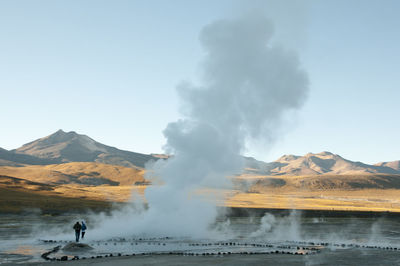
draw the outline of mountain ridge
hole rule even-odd
[[[38,165],[57,164],[73,162],[91,162],[143,169],[146,163],[152,160],[165,159],[169,158],[169,155],[157,154],[144,154],[123,150],[100,143],[85,135],[79,134],[73,131],[65,132],[60,129],[54,133],[45,137],[27,143],[16,149],[8,151],[4,149],[0,148],[0,165],[7,166]],[[324,151],[319,153],[308,153],[302,156],[289,154],[283,156],[272,162],[263,162],[251,157],[244,157],[245,163],[245,174],[280,176],[281,175],[291,175],[295,176],[304,175],[345,174],[400,174],[400,161],[384,162],[377,163],[372,165],[348,160],[338,155],[328,151]]]
[[[360,174],[375,174],[379,173],[384,174],[400,174],[400,161],[385,162],[371,165],[360,162],[351,161],[344,158],[339,155],[325,151],[318,153],[308,153],[303,156],[293,155],[283,155],[278,160],[268,163],[259,163],[258,167],[252,168],[250,172],[257,174],[276,176],[283,175],[293,176],[316,175],[333,174],[337,175]]]
[[[144,168],[146,163],[151,160],[155,160],[160,159],[155,156],[122,150],[100,143],[85,135],[79,134],[73,131],[65,132],[61,129],[56,132],[48,136],[30,142],[12,151],[16,154],[22,154],[37,157],[37,158],[50,160],[56,163],[81,162],[94,162],[118,165],[126,167],[138,168]]]

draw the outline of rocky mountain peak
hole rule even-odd
[[[322,151],[324,152],[321,152],[314,155],[325,156],[332,156],[336,155],[332,153],[327,151]]]
[[[286,162],[293,161],[299,158],[301,156],[295,156],[297,155],[288,154],[290,155],[285,155],[281,156],[278,160],[275,161],[279,162]]]
[[[52,134],[39,140],[47,142],[50,144],[55,144],[59,142],[63,142],[71,140],[80,136],[75,132],[74,131],[66,132],[61,129]]]

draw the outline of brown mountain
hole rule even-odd
[[[78,134],[75,132],[64,132],[62,129],[53,134],[26,144],[16,150],[10,151],[18,155],[28,155],[42,160],[46,160],[52,163],[83,162],[95,162],[107,164],[118,165],[128,167],[136,167],[143,168],[145,163],[153,159],[156,160],[159,158],[144,154],[121,150],[113,147],[102,144],[85,135]],[[28,161],[26,164],[37,164],[32,161],[32,163]]]
[[[345,159],[338,155],[328,152],[323,152],[319,153],[309,153],[303,156],[289,155],[285,155],[273,162],[269,163],[264,163],[253,159],[252,163],[247,171],[251,173],[275,176],[280,175],[294,176],[315,175],[329,174],[338,175],[370,174],[375,174],[379,173],[384,174],[400,174],[399,161],[379,163],[380,164],[370,165],[359,162],[356,162]]]
[[[161,154],[150,155],[121,150],[102,144],[85,135],[82,135],[75,132],[66,132],[59,130],[53,134],[26,144],[16,150],[8,151],[0,148],[0,165],[19,166],[26,164],[31,165],[40,165],[55,164],[73,162],[92,162],[108,164],[134,168],[144,168],[145,163],[151,160],[165,159],[169,157]],[[319,175],[326,174],[343,175],[348,174],[352,175],[357,174],[400,174],[400,161],[386,162],[370,165],[345,159],[339,155],[328,152],[322,152],[320,153],[309,153],[303,156],[289,155],[285,155],[273,162],[268,163],[260,161],[250,157],[245,157],[246,166],[245,173],[256,175],[268,175],[272,176],[285,175],[297,176],[304,175]]]

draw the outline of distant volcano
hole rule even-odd
[[[118,165],[128,167],[136,167],[143,168],[146,162],[152,159],[159,159],[150,155],[126,151],[102,144],[85,135],[78,134],[73,131],[69,132],[65,132],[61,129],[56,132],[48,136],[26,144],[19,148],[12,151],[16,154],[33,156],[41,159],[45,159],[53,163],[80,162],[95,162]],[[32,162],[33,165],[38,163]],[[24,162],[28,164],[30,162]]]

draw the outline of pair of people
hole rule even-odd
[[[84,238],[86,229],[87,229],[86,225],[83,220],[81,225],[79,222],[75,222],[77,223],[73,226],[74,231],[75,229],[76,242],[79,242],[80,234],[82,234],[81,237],[83,240]]]

